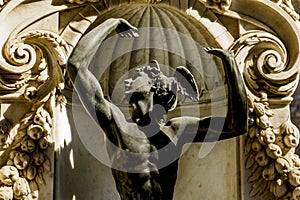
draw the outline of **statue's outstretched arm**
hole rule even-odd
[[[233,132],[239,135],[247,132],[248,124],[248,112],[247,95],[243,80],[239,70],[235,59],[233,53],[225,50],[212,48],[206,48],[205,50],[209,53],[217,56],[221,58],[224,68],[226,81],[228,85],[228,109],[225,121],[224,131]]]
[[[136,28],[130,25],[126,20],[122,19],[116,19],[112,18],[107,20],[83,36],[74,49],[68,61],[68,65],[67,70],[75,89],[79,96],[81,101],[87,110],[95,120],[101,122],[106,123],[105,119],[106,120],[110,121],[112,116],[111,115],[111,107],[110,103],[104,97],[102,89],[98,81],[92,73],[87,69],[98,48],[104,39],[113,31],[120,32],[120,36],[125,36],[133,37],[137,36]],[[99,121],[99,115],[101,115],[101,121]],[[101,63],[99,63],[99,67],[101,67]]]
[[[173,133],[173,135],[180,135],[180,143],[182,144],[192,142],[212,142],[237,136],[246,133],[248,125],[248,113],[247,96],[244,84],[236,62],[232,53],[222,49],[206,48],[205,50],[209,53],[217,56],[221,58],[224,66],[225,75],[226,81],[228,85],[228,111],[226,117],[218,117],[212,116],[200,119],[195,117],[180,117],[171,119],[166,125],[166,131]],[[182,124],[185,126],[184,130],[184,134],[176,133],[180,128]]]
[[[225,139],[237,136],[243,134],[247,132],[248,124],[248,111],[247,96],[245,86],[237,64],[233,54],[227,50],[211,48],[204,49],[209,53],[217,56],[221,58],[224,67],[225,77],[228,87],[228,110],[225,119],[221,117],[214,117],[214,116],[202,119],[199,124],[198,133],[196,137],[196,141],[207,141],[211,140],[213,141]]]

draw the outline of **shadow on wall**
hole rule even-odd
[[[94,155],[95,153],[106,154],[103,136],[99,129],[86,113],[81,105],[71,106],[67,105],[65,110],[64,106],[59,109],[57,118],[59,131],[57,136],[59,141],[56,141],[58,145],[56,154],[56,168],[55,199],[62,200],[106,200],[110,199],[117,200],[120,198],[115,188],[115,184],[111,174],[110,168],[101,163]],[[96,152],[89,152],[90,150],[85,146],[88,141],[95,151]],[[86,137],[83,141],[80,137]]]

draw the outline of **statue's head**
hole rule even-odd
[[[153,60],[147,65],[140,67],[136,68],[134,73],[131,78],[125,80],[125,94],[126,98],[133,107],[133,109],[140,109],[140,112],[136,115],[144,115],[149,112],[153,110],[153,105],[160,105],[164,108],[165,112],[175,109],[177,102],[177,92],[180,92],[194,100],[198,98],[198,90],[196,85],[193,76],[188,72],[191,77],[187,77],[193,80],[188,81],[194,84],[192,87],[195,91],[190,95],[186,92],[186,88],[183,88],[178,78],[174,77],[168,77],[163,74],[157,61]],[[185,67],[184,70],[188,71]]]

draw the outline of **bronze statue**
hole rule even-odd
[[[176,107],[177,99],[176,94],[180,93],[195,101],[199,99],[198,89],[193,76],[185,67],[177,67],[174,77],[167,77],[161,71],[158,63],[154,60],[145,66],[137,68],[132,78],[125,80],[125,95],[132,108],[132,122],[128,122],[119,108],[104,98],[102,89],[98,81],[88,69],[89,64],[99,45],[114,29],[122,36],[137,37],[137,29],[123,19],[108,19],[85,35],[79,42],[69,59],[68,70],[70,77],[83,105],[97,123],[101,126],[107,137],[117,148],[108,148],[109,155],[112,163],[120,167],[120,169],[111,168],[116,183],[117,189],[122,199],[151,200],[172,200],[177,174],[178,162],[183,144],[190,142],[202,142],[207,135],[213,141],[233,137],[245,133],[247,129],[247,101],[245,89],[233,55],[226,51],[207,47],[206,51],[221,58],[223,62],[228,88],[228,113],[226,117],[213,117],[200,118],[185,116],[172,119],[162,124],[166,113]],[[185,128],[178,135],[177,131],[183,122]],[[162,161],[168,158],[172,162],[165,166]],[[218,125],[225,120],[224,128]]]

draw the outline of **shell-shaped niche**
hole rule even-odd
[[[209,95],[203,95],[209,90],[213,90],[223,83],[221,66],[218,60],[214,59],[203,50],[204,47],[217,47],[217,43],[205,27],[198,21],[184,12],[176,8],[162,4],[125,4],[109,9],[101,14],[95,22],[89,27],[88,32],[109,18],[123,18],[127,20],[134,26],[138,28],[139,33],[139,37],[134,39],[119,37],[115,32],[111,35],[100,45],[92,63],[89,67],[101,83],[105,95],[109,97],[117,104],[122,104],[124,99],[124,80],[130,76],[130,71],[135,68],[146,64],[153,60],[157,60],[160,64],[160,66],[165,75],[172,76],[176,67],[181,66],[187,67],[193,74],[197,82],[200,93],[204,99],[209,100]]]

